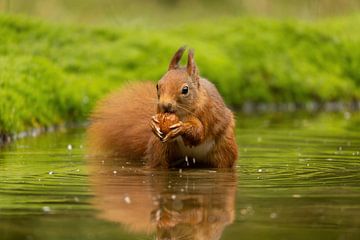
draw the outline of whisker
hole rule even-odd
[[[178,238],[177,237],[178,240],[185,239],[191,239],[192,235],[193,234],[189,233],[183,232],[182,234],[177,236]]]
[[[184,107],[182,106],[184,105],[179,104],[176,106],[186,111],[192,115],[195,115],[195,113]]]

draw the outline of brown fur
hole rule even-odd
[[[121,157],[132,159],[141,159],[144,155],[147,144],[152,134],[149,124],[149,120],[156,112],[156,99],[155,84],[148,82],[142,83],[125,84],[120,91],[116,91],[100,102],[92,115],[91,124],[88,130],[88,144],[91,154],[97,154],[102,153],[114,154]]]
[[[139,83],[125,86],[122,90],[111,95],[100,103],[94,113],[89,131],[90,146],[95,152],[104,151],[128,158],[145,160],[148,166],[165,168],[172,167],[196,166],[222,168],[233,167],[237,156],[237,148],[234,130],[235,125],[233,114],[225,105],[222,98],[213,84],[199,76],[193,57],[193,51],[189,52],[187,68],[179,68],[178,63],[185,49],[180,48],[171,61],[167,72],[158,83],[157,95],[155,85],[148,83]],[[180,118],[179,126],[164,136],[151,133],[150,120],[155,113],[173,112]],[[188,93],[184,94],[181,89],[188,87]],[[156,121],[152,123],[153,130],[157,128]],[[194,165],[183,160],[193,160]]]

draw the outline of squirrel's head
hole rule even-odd
[[[179,62],[186,48],[182,46],[174,55],[171,61],[167,72],[159,81],[157,85],[158,105],[158,112],[163,113],[167,112],[176,114],[181,117],[191,113],[195,110],[200,92],[199,74],[194,59],[194,52],[191,48],[188,53],[188,61],[186,67],[180,67]]]

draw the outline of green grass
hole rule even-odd
[[[263,103],[280,103],[291,102],[295,103],[360,100],[360,34],[356,27],[360,24],[359,16],[313,22],[285,21],[245,18],[233,18],[210,22],[188,23],[175,29],[168,28],[138,27],[97,28],[49,24],[36,20],[13,16],[0,15],[0,134],[9,134],[25,130],[29,128],[63,123],[67,121],[81,121],[85,119],[96,101],[103,95],[126,81],[149,79],[156,82],[166,70],[170,57],[179,46],[186,44],[196,49],[196,60],[202,75],[216,84],[228,104],[239,107],[246,102]]]

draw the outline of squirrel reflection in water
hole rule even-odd
[[[156,235],[156,239],[205,239],[209,240],[220,239],[225,227],[233,222],[235,214],[236,173],[232,170],[188,170],[160,171],[135,167],[113,160],[107,159],[102,162],[98,160],[90,161],[92,170],[91,180],[95,195],[93,202],[96,208],[100,210],[100,217],[106,220],[119,223],[124,226],[130,232],[141,234]]]

